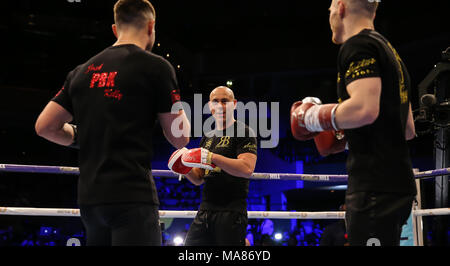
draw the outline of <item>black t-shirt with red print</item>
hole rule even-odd
[[[157,114],[171,112],[172,104],[180,100],[178,85],[174,69],[169,62],[161,57],[146,51],[132,44],[126,44],[107,48],[69,73],[62,89],[52,100],[59,104],[72,114],[78,127],[79,157],[79,163],[80,173],[78,187],[78,204],[103,204],[125,202],[145,202],[159,205],[157,191],[151,173],[152,145],[152,134],[157,118]]]

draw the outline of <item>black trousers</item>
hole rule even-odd
[[[351,246],[399,246],[402,227],[406,222],[412,210],[412,204],[415,196],[408,194],[385,193],[363,192],[348,193],[345,200],[346,206],[346,215],[345,217],[348,237],[348,241]]]
[[[228,211],[217,211],[199,210],[196,216],[188,231],[185,242],[185,246],[245,246],[245,239],[248,221],[247,213]]]
[[[126,203],[124,204],[92,205],[80,206],[80,210],[81,218],[86,230],[87,242],[88,246],[161,246],[161,230],[159,220],[158,206],[144,203]]]

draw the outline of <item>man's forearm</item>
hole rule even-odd
[[[196,168],[192,168],[192,169],[189,173],[185,175],[188,180],[195,185],[198,186],[204,183],[204,178],[203,180],[204,174],[204,170],[202,169]]]
[[[352,100],[348,100],[341,103],[336,110],[336,119],[335,119],[338,129],[350,129],[357,128],[371,124],[376,119],[376,115],[372,115],[372,113],[367,111],[365,107],[359,104],[354,104]]]
[[[213,154],[212,157],[212,163],[223,170],[231,175],[239,177],[250,178],[253,173],[254,169],[249,165],[242,159],[234,159],[228,158],[218,154]]]
[[[67,146],[71,145],[74,141],[74,131],[72,127],[72,126],[67,123],[65,123],[61,128],[57,129],[49,129],[38,132],[38,135],[50,141],[60,145]]]

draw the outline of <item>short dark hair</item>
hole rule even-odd
[[[352,9],[356,11],[362,11],[367,13],[368,15],[373,16],[375,15],[379,4],[379,1],[375,0],[348,0],[346,1],[349,5],[350,9]]]
[[[155,10],[152,4],[147,0],[118,0],[114,6],[114,18],[115,22],[120,28],[120,25],[129,25],[134,27],[139,28],[145,27],[145,25],[148,21],[156,18]]]

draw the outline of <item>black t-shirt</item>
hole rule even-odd
[[[411,161],[409,151],[405,137],[405,129],[408,115],[410,99],[410,79],[407,69],[398,54],[389,42],[377,32],[366,29],[349,39],[341,46],[338,57],[338,91],[339,103],[349,98],[346,86],[357,79],[372,77],[380,77],[382,81],[379,116],[373,124],[344,131],[349,145],[349,153],[347,161],[348,181],[348,193],[360,191],[416,193]]]
[[[205,170],[205,182],[202,194],[202,201],[200,207],[201,210],[236,211],[246,213],[247,209],[247,199],[249,188],[249,179],[245,178],[232,176],[223,170],[218,172]],[[231,126],[233,134],[226,134],[230,129],[219,131],[213,131],[205,134],[200,143],[200,147],[207,149],[212,152],[233,159],[237,159],[239,154],[248,153],[257,154],[257,143],[256,136],[252,130],[246,125],[241,122],[237,121]]]
[[[107,48],[69,73],[62,89],[52,100],[59,104],[72,114],[78,126],[79,140],[79,163],[80,173],[78,187],[78,204],[91,204],[129,202],[146,202],[159,205],[157,191],[151,173],[152,145],[152,132],[155,125],[158,113],[165,113],[171,111],[172,104],[179,100],[179,92],[174,69],[167,60],[160,57],[131,44],[127,44]]]

